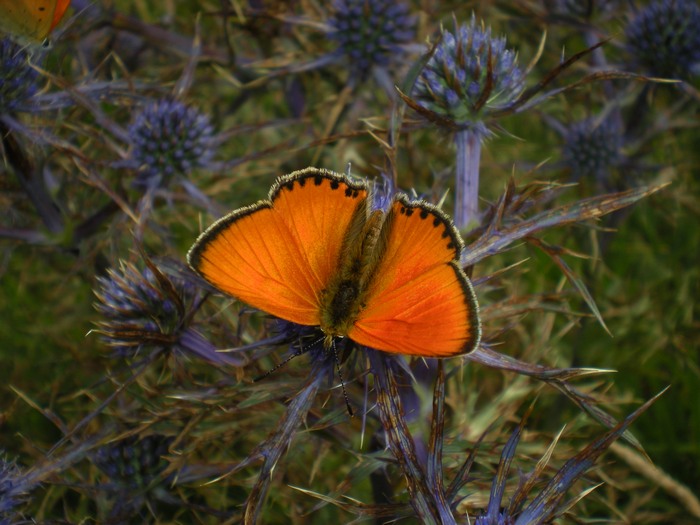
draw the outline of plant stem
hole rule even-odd
[[[479,185],[479,171],[482,134],[478,129],[471,128],[458,131],[455,136],[455,141],[457,149],[456,168],[456,191],[454,219],[457,228],[461,229],[473,222],[478,223],[480,219],[478,199]]]

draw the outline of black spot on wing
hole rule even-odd
[[[421,200],[410,200],[405,194],[398,194],[396,198],[401,204],[399,210],[401,214],[411,217],[415,211],[420,211],[417,215],[421,220],[425,220],[432,216],[432,226],[437,229],[441,229],[440,234],[442,238],[447,240],[447,248],[455,251],[455,259],[458,259],[464,244],[452,220],[441,210],[437,207],[431,204]]]
[[[312,181],[314,185],[319,186],[327,180],[333,190],[341,189],[345,196],[352,198],[358,198],[361,191],[365,191],[368,188],[364,182],[356,181],[344,175],[339,174],[326,170],[311,167],[297,171],[279,178],[273,185],[269,194],[269,200],[274,202],[282,189],[289,190],[293,190],[294,185],[298,183],[300,187],[304,186],[308,180]]]

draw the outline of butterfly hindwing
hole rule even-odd
[[[475,348],[480,337],[477,302],[471,284],[457,262],[463,243],[450,220],[437,208],[421,201],[410,201],[404,196],[399,196],[394,201],[383,225],[381,243],[377,246],[379,261],[366,291],[364,306],[348,335],[355,342],[386,351],[430,357],[446,357],[469,352]]]
[[[325,171],[310,168],[280,178],[271,189],[269,200],[262,201],[253,206],[235,211],[216,222],[200,236],[188,254],[188,260],[193,269],[216,287],[261,310],[296,323],[306,325],[319,325],[319,308],[321,296],[338,265],[345,234],[356,213],[362,213],[366,202],[367,192],[364,185]]]

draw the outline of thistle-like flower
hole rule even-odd
[[[132,263],[122,261],[119,269],[109,269],[106,277],[98,277],[99,288],[95,291],[98,301],[94,306],[103,317],[97,324],[99,333],[103,336],[104,341],[121,355],[127,355],[142,347],[148,346],[187,351],[214,363],[237,364],[237,360],[216,351],[215,347],[190,326],[194,310],[198,307],[200,299],[196,286],[181,277],[169,276],[149,261],[145,270],[141,271]]]
[[[95,465],[107,475],[109,482],[106,486],[112,495],[113,505],[110,511],[108,522],[123,523],[143,519],[142,510],[146,503],[150,509],[156,508],[158,501],[167,500],[169,495],[165,490],[172,476],[165,477],[163,473],[170,463],[164,458],[174,438],[155,434],[141,438],[135,435],[127,437],[116,442],[99,448],[92,457]]]
[[[602,14],[612,12],[617,6],[619,0],[589,0],[583,2],[579,0],[555,0],[547,3],[550,4],[550,11],[562,17],[566,17],[571,20],[581,19],[585,20],[591,18],[597,14]]]
[[[563,152],[564,163],[571,169],[572,175],[575,179],[590,177],[594,177],[599,181],[604,180],[609,174],[610,170],[620,162],[621,158],[622,135],[619,127],[613,119],[593,119],[589,118],[572,124],[566,131]]]
[[[34,95],[38,88],[37,84],[38,72],[28,64],[29,56],[27,52],[8,38],[0,39],[0,114],[14,112],[28,99]]]
[[[407,5],[397,0],[335,0],[333,4],[333,14],[328,22],[332,29],[328,37],[338,43],[338,53],[348,57],[353,76],[365,77],[373,66],[387,67],[400,54],[403,46],[411,41],[414,36],[415,17],[411,16]]]
[[[517,55],[512,49],[507,49],[505,37],[493,38],[490,29],[478,24],[472,15],[471,23],[455,27],[454,32],[443,29],[442,40],[437,46],[419,78],[414,93],[415,101],[426,109],[454,122],[457,127],[474,127],[486,132],[484,122],[492,111],[503,109],[517,99],[524,89],[524,75],[517,64]]]
[[[156,275],[152,268],[147,268],[142,272],[129,262],[122,262],[119,270],[109,269],[106,277],[98,277],[99,289],[95,292],[98,299],[95,309],[106,318],[100,324],[100,330],[108,344],[119,348],[139,346],[145,342],[170,343],[176,341],[178,332],[181,328],[187,303],[191,303],[194,298],[194,289],[181,282],[179,288],[163,274]]]
[[[27,487],[28,483],[24,479],[21,471],[14,461],[8,461],[2,452],[0,452],[0,524],[4,524],[17,523],[18,509],[26,500],[28,491],[33,487]]]
[[[214,155],[213,130],[208,117],[195,109],[175,100],[162,99],[149,104],[138,114],[129,128],[129,133],[132,144],[131,160],[139,173],[134,183],[137,186],[149,188],[166,186],[175,175],[187,175],[191,170],[206,166]]]
[[[158,479],[169,463],[162,457],[168,453],[168,449],[175,438],[154,434],[139,439],[138,436],[131,436],[112,444],[101,447],[96,452],[93,458],[94,463],[108,476],[111,482],[123,488],[136,489],[146,489],[150,483]]]
[[[700,72],[700,10],[696,0],[658,0],[651,3],[643,9],[631,20],[626,29],[627,44],[628,48],[640,65],[653,75],[686,80]]]
[[[481,142],[490,133],[486,122],[494,112],[503,110],[514,104],[524,90],[524,75],[517,64],[517,56],[514,51],[506,48],[506,38],[492,38],[490,29],[478,24],[472,15],[471,23],[456,27],[453,32],[443,29],[442,40],[437,46],[418,79],[414,92],[414,108],[432,121],[445,126],[451,131],[456,131],[455,140],[457,148],[456,173],[455,222],[458,228],[466,227],[470,222],[479,220],[478,201],[479,169]]]

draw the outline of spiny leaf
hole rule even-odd
[[[513,113],[520,108],[526,105],[535,95],[539,93],[562,73],[577,61],[586,56],[598,48],[605,44],[608,40],[604,40],[574,55],[551,70],[536,84],[525,91],[522,94],[513,104],[499,112],[494,112],[494,117],[498,117]]]
[[[666,390],[665,389],[649,400],[609,431],[588,446],[582,451],[567,461],[542,491],[518,517],[515,525],[537,524],[547,522],[560,514],[556,509],[559,502],[573,483],[592,467],[595,462],[626,429],[633,422],[653,404]]]
[[[637,188],[617,193],[598,196],[563,205],[554,209],[541,212],[530,218],[499,229],[495,227],[489,230],[466,248],[461,259],[462,266],[466,267],[476,264],[487,257],[503,251],[506,247],[518,240],[545,229],[584,221],[597,218],[626,207],[666,187],[669,183],[654,186]]]
[[[613,372],[609,370],[588,368],[580,369],[573,368],[563,369],[551,368],[540,365],[533,365],[494,351],[486,344],[482,343],[478,349],[466,356],[469,360],[483,364],[492,368],[511,371],[523,375],[533,377],[549,384],[563,393],[578,406],[596,420],[607,427],[611,428],[617,424],[617,420],[606,412],[595,405],[592,398],[583,394],[568,383],[568,379]],[[643,453],[643,448],[637,439],[626,431],[622,438]]]
[[[641,82],[672,83],[679,81],[674,80],[649,77],[642,75],[629,72],[611,70],[609,71],[598,71],[585,76],[577,81],[560,88],[548,91],[520,106],[515,111],[511,111],[511,108],[504,110],[500,116],[512,113],[520,113],[536,106],[545,100],[564,93],[590,83],[607,80],[613,80],[617,79],[630,80]]]
[[[413,508],[418,518],[427,523],[443,523],[444,516],[441,511],[439,498],[437,498],[434,489],[428,486],[425,473],[418,460],[413,439],[404,420],[400,397],[389,357],[385,353],[376,351],[369,351],[368,354],[375,379],[375,386],[377,393],[377,403],[381,420],[384,427],[389,445],[403,472]]]
[[[559,250],[539,239],[533,237],[529,237],[525,240],[539,248],[543,251],[553,260],[579,292],[598,321],[608,334],[613,336],[605,323],[599,310],[592,296],[583,282],[573,271],[559,254]]]
[[[289,405],[274,434],[270,437],[253,452],[250,457],[263,457],[264,461],[257,480],[247,498],[244,511],[244,524],[249,525],[255,525],[269,488],[273,469],[284,452],[289,446],[296,430],[309,409],[322,382],[326,380],[327,374],[316,365],[317,369],[310,374],[310,379],[307,384],[294,398]]]

